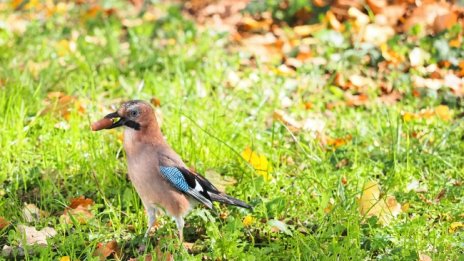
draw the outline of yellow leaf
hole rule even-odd
[[[68,256],[65,256],[61,257],[59,261],[71,261],[70,257]]]
[[[245,227],[249,227],[250,226],[254,223],[254,218],[250,215],[248,215],[244,217],[242,221],[242,223]]]
[[[451,224],[448,230],[449,230],[450,233],[455,233],[456,230],[464,228],[464,224],[461,222],[455,222],[451,223]]]
[[[379,222],[383,225],[388,225],[394,217],[396,217],[402,211],[401,206],[396,200],[395,196],[387,196],[386,199],[380,199],[380,187],[378,183],[374,181],[368,181],[364,186],[362,195],[359,201],[359,210],[362,215],[369,216],[378,216]]]
[[[270,180],[271,178],[269,172],[273,170],[269,163],[267,159],[264,155],[260,155],[255,152],[250,149],[252,148],[247,147],[241,154],[242,157],[253,166],[257,173],[265,178],[265,180]]]
[[[62,57],[68,54],[69,52],[69,41],[62,39],[56,45],[56,49],[58,56]]]
[[[435,112],[438,117],[444,121],[448,121],[452,119],[452,114],[448,106],[444,105],[440,105],[435,108]]]
[[[414,120],[418,118],[416,114],[408,112],[404,112],[406,113],[403,113],[403,119],[405,122],[409,122]]]

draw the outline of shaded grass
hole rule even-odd
[[[308,65],[293,78],[280,76],[262,66],[260,70],[242,65],[240,55],[228,53],[225,35],[197,31],[192,23],[183,19],[177,8],[169,8],[165,18],[133,28],[124,28],[117,19],[97,19],[71,27],[52,20],[44,24],[35,22],[22,37],[3,31],[0,36],[4,48],[0,57],[0,79],[5,83],[0,92],[0,148],[0,177],[1,187],[0,215],[12,221],[12,226],[0,231],[0,243],[17,247],[22,238],[15,228],[25,222],[20,212],[24,203],[33,203],[50,215],[30,224],[38,228],[50,226],[59,231],[47,247],[26,247],[27,259],[57,259],[63,255],[74,259],[90,259],[98,243],[117,240],[123,249],[124,259],[157,252],[156,247],[174,253],[177,259],[281,260],[286,259],[418,259],[419,253],[425,253],[437,260],[462,258],[462,232],[449,233],[450,222],[462,220],[463,206],[462,187],[454,185],[463,178],[462,125],[460,120],[448,122],[435,118],[429,121],[403,122],[401,111],[415,111],[438,103],[433,99],[415,100],[411,97],[392,107],[377,105],[360,108],[338,107],[330,111],[325,110],[325,103],[342,99],[324,80],[325,68]],[[164,132],[169,142],[188,164],[201,173],[211,169],[236,178],[239,183],[226,191],[253,204],[253,214],[241,209],[219,207],[217,214],[198,208],[187,218],[186,241],[195,242],[193,253],[189,254],[177,245],[173,221],[163,216],[161,226],[148,244],[141,239],[146,224],[144,211],[126,176],[126,168],[119,130],[94,133],[89,131],[89,124],[121,101],[135,98],[148,100],[153,97],[160,98]],[[303,103],[309,99],[314,103],[314,113],[326,121],[325,131],[331,138],[352,135],[353,139],[338,149],[323,148],[310,132],[292,133],[282,124],[271,120],[273,111],[281,106],[282,96],[292,96],[294,103],[288,110],[298,116],[307,117],[313,113],[305,111]],[[400,203],[409,203],[410,208],[387,227],[378,226],[375,218],[365,218],[359,214],[357,200],[364,182],[370,179],[379,180],[386,194],[394,194]],[[97,202],[91,209],[95,217],[86,224],[63,225],[59,218],[70,199],[82,195]],[[84,114],[72,106],[68,121],[55,112],[41,115],[47,95],[50,91],[59,91],[76,97],[85,109]],[[248,146],[265,155],[273,163],[272,181],[263,180],[238,154]],[[446,193],[439,203],[430,205],[419,198],[418,193],[404,191],[413,177],[429,188],[424,197],[432,200],[445,188]],[[72,38],[72,31],[78,31],[77,50],[60,57],[56,41]],[[274,219],[287,223],[291,235],[275,232],[267,222]],[[230,86],[229,72],[239,73],[240,78],[251,82],[246,87]],[[27,65],[30,61],[37,63],[48,61],[48,65],[36,72]],[[242,218],[250,213],[256,221],[249,227],[243,227]],[[103,46],[86,41],[88,35],[106,42]],[[412,139],[412,132],[426,131],[425,139]],[[62,121],[70,127],[64,130],[55,126]],[[408,79],[398,85],[407,86]]]

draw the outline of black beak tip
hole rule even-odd
[[[125,123],[124,118],[119,115],[118,112],[114,112],[105,116],[104,118],[109,119],[119,118],[119,120],[115,122],[113,122],[113,124],[106,128],[109,129],[110,129],[122,126]]]

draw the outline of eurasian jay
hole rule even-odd
[[[124,126],[124,147],[126,154],[129,177],[143,204],[148,217],[148,228],[145,233],[146,237],[156,220],[157,208],[161,208],[176,221],[180,240],[183,241],[184,218],[199,202],[211,210],[213,206],[212,202],[216,201],[244,208],[251,209],[251,206],[220,191],[205,178],[189,169],[179,156],[167,143],[163,137],[153,109],[149,103],[138,100],[124,102],[117,111],[106,115],[102,121],[106,120],[107,124],[102,124],[98,127],[91,126],[94,130],[107,129]]]

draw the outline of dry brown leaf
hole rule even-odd
[[[369,98],[366,94],[360,93],[362,94],[353,95],[349,93],[345,93],[345,99],[347,106],[361,106],[365,105],[369,102]]]
[[[396,4],[387,6],[383,8],[378,12],[374,12],[376,15],[376,21],[378,24],[387,25],[394,27],[396,26],[407,10],[407,5],[403,3],[404,4]]]
[[[79,196],[81,197],[71,199],[71,204],[70,202],[69,208],[75,209],[79,207],[80,206],[86,208],[87,208],[95,203],[94,202],[93,200],[89,198],[85,198],[84,196]]]
[[[300,130],[302,127],[301,123],[291,117],[281,110],[275,110],[273,114],[273,119],[281,122],[289,128],[292,132],[296,132]]]
[[[94,216],[87,207],[83,207],[81,204],[74,209],[68,208],[70,209],[65,209],[64,213],[62,214],[60,218],[64,222],[68,224],[72,224],[74,219],[75,220],[80,224],[87,224],[88,220],[94,217]]]
[[[41,245],[47,245],[47,240],[45,239],[55,236],[57,233],[54,229],[50,227],[46,227],[39,231],[36,228],[23,225],[19,225],[18,228],[19,233],[21,233],[26,242],[24,242],[28,245],[32,245],[36,244]]]
[[[9,226],[10,222],[4,218],[0,216],[0,230],[1,230],[6,227]]]
[[[417,7],[413,9],[412,13],[404,20],[403,27],[403,31],[408,32],[413,26],[418,25],[423,27],[426,29],[432,29],[433,33],[438,33],[433,30],[436,18],[441,16],[445,16],[444,20],[437,22],[437,29],[440,29],[446,25],[447,20],[446,16],[448,16],[451,11],[451,7],[450,4],[443,2],[432,2],[430,3],[426,3]]]
[[[45,211],[40,210],[35,204],[25,204],[25,205],[22,211],[23,213],[23,217],[27,223],[28,222],[38,221],[41,217],[45,217],[49,216],[49,213]]]
[[[458,20],[458,16],[456,12],[452,11],[450,11],[450,12],[446,14],[438,15],[437,16],[434,21],[433,26],[433,32],[436,34],[441,32],[447,29],[449,29],[456,24]]]
[[[388,225],[391,221],[394,218],[402,212],[401,206],[396,200],[394,196],[387,196],[386,199],[382,199],[381,196],[380,187],[378,183],[374,181],[369,181],[364,185],[362,194],[359,200],[359,210],[362,215],[369,216],[377,216],[379,221],[383,225]]]
[[[338,21],[335,15],[331,10],[327,11],[326,16],[327,21],[328,21],[331,28],[338,32],[342,32],[344,29],[343,23],[342,25],[340,22],[341,21]]]
[[[367,4],[374,14],[376,14],[381,13],[384,8],[387,7],[388,4],[386,0],[366,0],[366,2]]]
[[[268,32],[272,23],[272,19],[263,19],[262,21],[258,21],[250,17],[243,17],[241,21],[237,24],[237,27],[239,31],[248,32],[259,32],[263,31],[264,32]]]
[[[109,256],[114,255],[116,259],[118,259],[122,256],[121,254],[121,250],[118,245],[116,241],[113,241],[115,240],[105,243],[98,243],[97,247],[93,254],[93,256],[97,257],[101,260],[106,260]]]
[[[70,206],[64,211],[63,215],[61,215],[60,219],[64,222],[68,224],[72,224],[74,219],[75,220],[80,224],[85,224],[87,223],[89,219],[93,218],[94,215],[90,212],[90,208],[94,203],[95,202],[91,199],[83,197],[85,196],[79,196],[81,197],[71,199]]]
[[[402,99],[402,94],[398,91],[395,90],[390,93],[384,94],[382,94],[379,98],[380,102],[390,105],[394,104]]]

